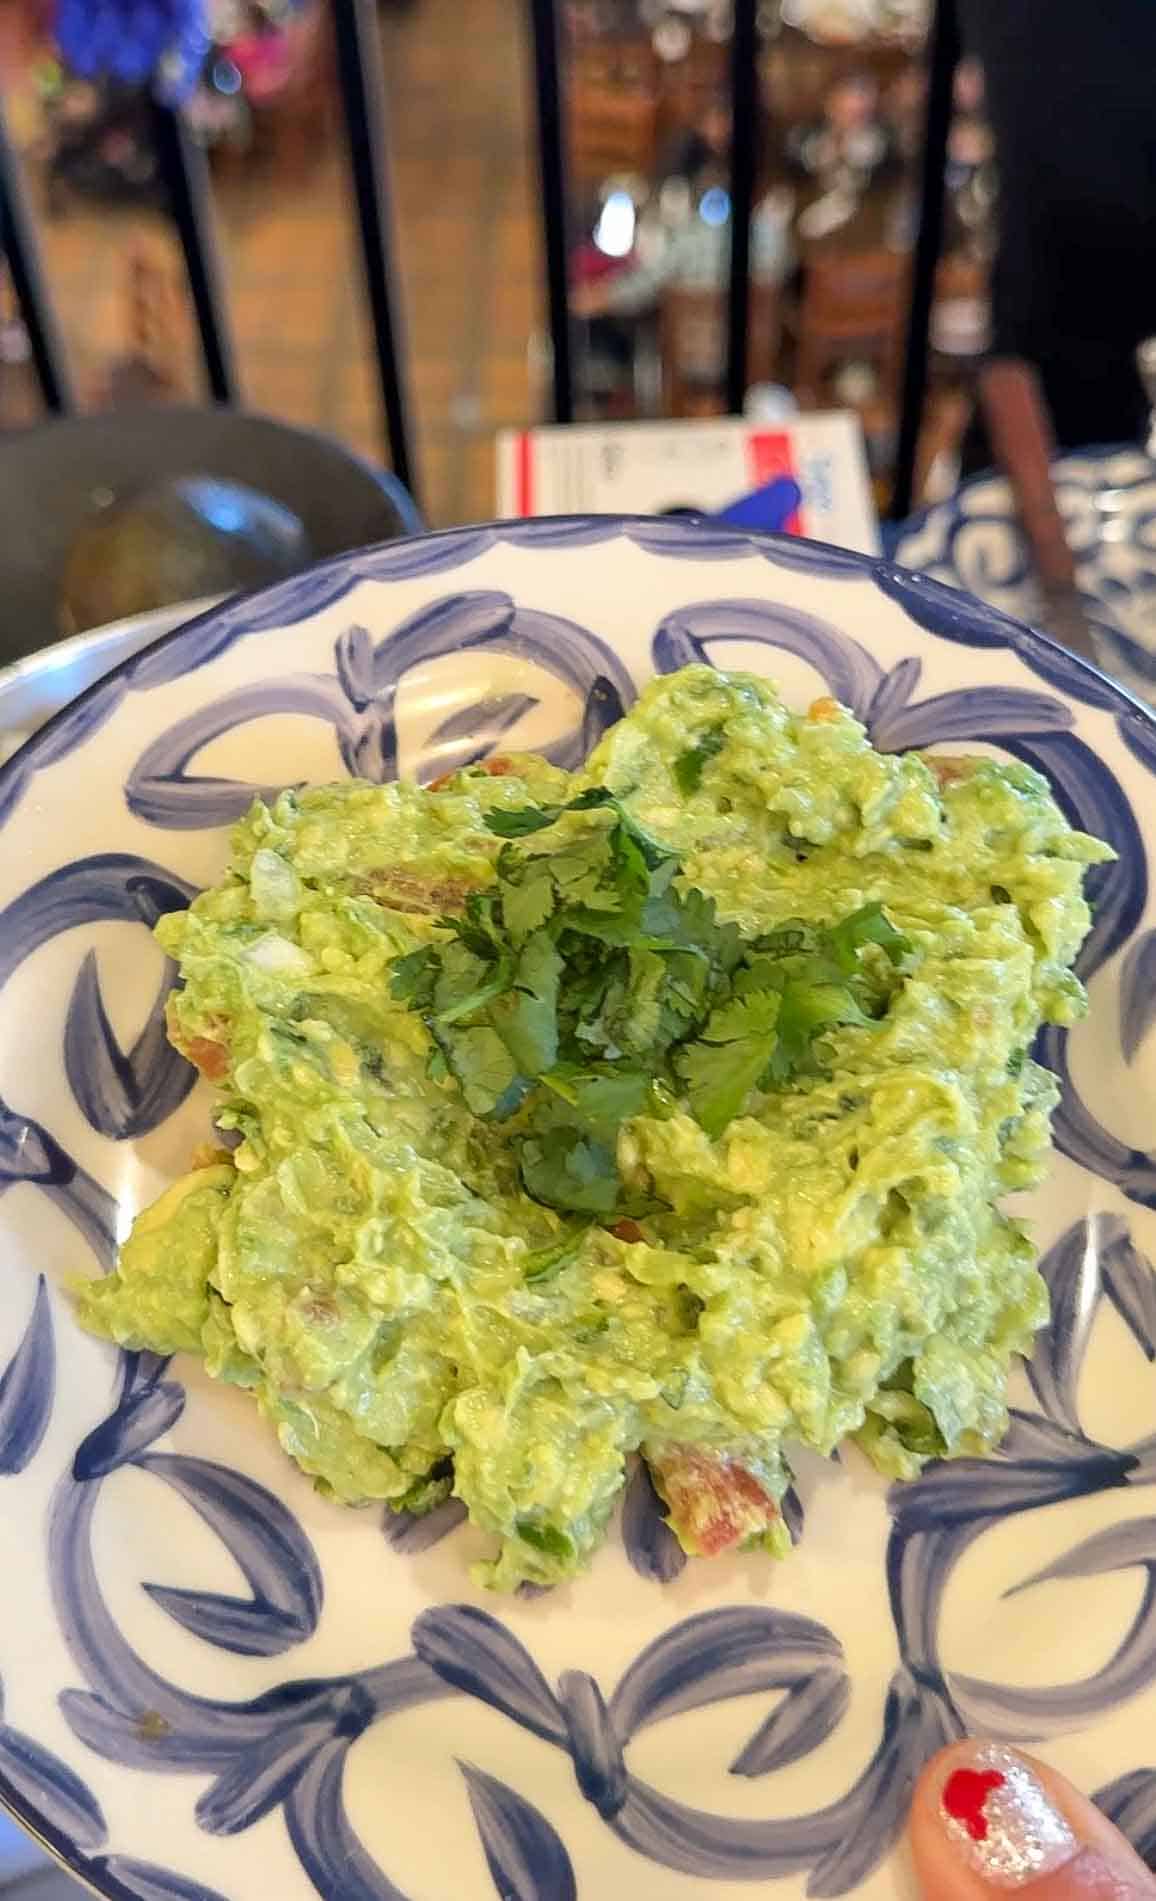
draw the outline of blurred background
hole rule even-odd
[[[890,555],[1038,623],[1150,694],[1156,690],[1156,427],[1156,6],[1120,0],[1100,16],[1082,0],[314,0],[0,0],[0,610],[0,668],[78,632],[260,585],[345,548],[501,514],[702,512]],[[19,731],[93,676],[82,668],[27,708],[7,680],[6,724]]]
[[[509,0],[383,0],[375,15],[384,71],[396,252],[423,513],[432,526],[477,519],[494,512],[494,431],[539,421],[548,412],[550,353],[544,306],[532,64],[525,9]],[[757,85],[760,107],[751,243],[749,383],[790,393],[802,409],[848,407],[861,417],[876,501],[886,509],[894,466],[903,342],[926,91],[924,0],[764,0],[758,11]],[[595,420],[709,416],[724,412],[730,161],[730,0],[573,0],[560,10],[569,197],[566,249],[572,306],[575,416]],[[323,431],[375,461],[384,455],[372,346],[351,209],[331,13],[324,0],[210,0],[210,33],[183,114],[209,165],[239,392],[248,408]],[[17,152],[81,410],[200,399],[200,358],[147,107],[139,89],[105,73],[86,78],[62,53],[43,0],[0,0],[0,71],[10,139]],[[979,64],[965,59],[956,72],[946,180],[946,224],[932,310],[930,371],[916,475],[916,498],[945,493],[955,482],[976,364],[987,342],[987,281],[997,184]],[[39,414],[38,388],[9,283],[0,279],[0,426],[11,427]]]

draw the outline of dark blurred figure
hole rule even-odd
[[[705,170],[712,170],[728,162],[731,138],[730,100],[726,93],[717,93],[708,98],[697,113],[694,123],[678,132],[660,162],[659,175],[663,178],[682,178],[693,188]]]
[[[1146,426],[1146,402],[1135,364],[1136,344],[1156,332],[1156,0],[957,0],[964,49],[982,60],[999,172],[998,245],[992,285],[993,355],[1022,357],[1038,369],[1060,447],[1135,440]]]
[[[857,190],[864,190],[878,174],[894,165],[896,156],[894,134],[880,112],[879,87],[869,73],[848,73],[837,79],[824,97],[822,120],[798,129],[788,136],[788,154],[797,171],[815,178],[828,190],[838,182],[852,182]]]

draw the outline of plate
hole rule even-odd
[[[156,609],[67,638],[0,669],[0,763],[7,759],[31,733],[121,660],[186,621],[206,611],[213,601],[204,598],[166,608]]]
[[[554,1901],[629,1893],[637,1901],[705,1901],[730,1894],[882,1897],[908,1892],[900,1839],[912,1776],[932,1748],[967,1729],[1040,1744],[1150,1851],[1156,1848],[1156,1513],[1155,1161],[1151,1154],[1156,954],[1147,853],[1156,841],[1156,724],[1127,694],[1026,628],[920,575],[831,548],[663,519],[566,518],[459,530],[342,557],[266,593],[219,608],[119,666],[0,768],[0,1226],[0,1497],[8,1561],[0,1570],[0,1790],[6,1803],[103,1896],[137,1900]],[[1016,1390],[1014,1426],[997,1460],[955,1463],[891,1491],[853,1456],[799,1469],[799,1546],[791,1558],[683,1562],[639,1481],[588,1577],[549,1596],[494,1598],[474,1589],[467,1566],[480,1544],[450,1509],[417,1524],[327,1505],[283,1458],[242,1394],[206,1382],[192,1363],[115,1352],[77,1331],[63,1289],[69,1276],[107,1267],[130,1220],[206,1135],[209,1098],[159,1032],[171,975],[147,928],[223,870],[228,825],[261,789],[349,774],[433,776],[499,745],[541,747],[574,765],[650,674],[701,660],[773,673],[795,704],[829,692],[856,709],[881,747],[995,747],[1044,769],[1072,820],[1115,843],[1121,860],[1092,874],[1097,920],[1082,957],[1093,1013],[1076,1032],[1044,1031],[1041,1052],[1064,1080],[1053,1178],[1031,1203],[1055,1318]]]
[[[1156,698],[1156,462],[1133,446],[1067,454],[1052,464],[1055,495],[1075,560],[1077,580],[1103,666],[1139,694]],[[973,478],[943,502],[926,509],[904,524],[892,551],[895,559],[955,587],[966,589],[1002,611],[1029,621],[1038,617],[1040,600],[1010,487],[1005,477],[992,474]]]

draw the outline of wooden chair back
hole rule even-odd
[[[687,288],[671,286],[661,300],[659,328],[665,414],[676,417],[719,411],[726,374],[727,292],[720,287]],[[781,296],[776,286],[751,284],[748,370],[750,382],[774,380],[781,338]]]
[[[576,184],[581,188],[600,184],[609,173],[638,172],[651,177],[657,164],[659,102],[653,52],[648,42],[629,40],[580,43],[574,47],[570,70],[570,162]]]
[[[903,340],[910,261],[908,255],[882,248],[867,251],[820,255],[808,261],[800,313],[796,381],[800,401],[809,406],[821,404],[823,382],[837,363],[851,359],[869,362],[877,369],[883,394],[894,397]]]

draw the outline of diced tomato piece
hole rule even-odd
[[[975,756],[924,754],[924,761],[936,778],[941,787],[960,782],[972,776],[979,762]]]
[[[210,1081],[219,1082],[225,1078],[229,1064],[229,1053],[225,1035],[226,1025],[223,1019],[213,1021],[207,1028],[217,1033],[185,1037],[175,1018],[171,1000],[166,1015],[168,1037],[174,1047]]]
[[[637,1222],[629,1218],[623,1218],[612,1225],[608,1230],[612,1235],[625,1243],[636,1244],[644,1241],[643,1231]]]
[[[195,1037],[182,1047],[182,1052],[193,1065],[209,1080],[215,1082],[223,1080],[228,1071],[228,1052],[220,1042],[204,1037]]]
[[[513,759],[504,755],[493,755],[475,763],[475,769],[490,776],[498,777],[510,775],[516,769]],[[458,775],[456,770],[441,775],[430,783],[427,789],[434,792],[442,790]]]
[[[757,1478],[738,1461],[710,1449],[670,1446],[658,1453],[648,1450],[645,1455],[657,1487],[668,1508],[668,1521],[686,1550],[698,1555],[713,1556],[734,1548],[767,1529],[780,1517],[779,1507]]]

